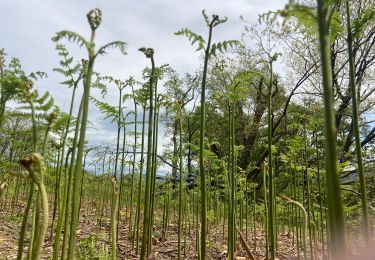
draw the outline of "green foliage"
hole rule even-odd
[[[7,54],[6,55],[5,50],[6,49],[2,48],[0,50],[0,67],[3,68],[5,67],[5,57]]]
[[[334,11],[332,12],[331,25],[330,36],[331,42],[334,42],[338,36],[342,34],[344,30],[343,22],[340,13],[336,11]]]
[[[91,87],[94,88],[99,89],[103,98],[104,98],[107,93],[108,89],[107,88],[107,83],[106,85],[99,73],[95,73],[95,72],[92,74],[96,76],[95,82],[94,80],[91,84]]]
[[[13,99],[22,89],[25,83],[24,79],[20,78],[19,75],[12,73],[14,72],[9,71],[5,71],[3,75],[2,90],[3,90],[2,101],[4,102]]]
[[[355,18],[352,22],[352,30],[353,38],[360,38],[365,32],[369,25],[374,24],[375,20],[375,5],[373,4],[367,8],[363,10],[361,10],[361,12],[358,17]]]
[[[20,62],[20,60],[16,58],[12,58],[9,63],[8,67],[5,67],[5,60],[4,55],[2,55],[1,62],[2,66],[1,85],[1,107],[2,105],[1,117],[4,113],[5,105],[8,100],[16,99],[21,96],[29,90],[27,90],[33,83],[31,81],[41,79],[47,77],[46,73],[38,71],[37,72],[33,72],[27,75],[22,69]]]
[[[84,60],[83,62],[74,64],[74,57],[70,56],[68,51],[67,50],[64,45],[60,44],[56,44],[56,49],[61,59],[59,63],[61,67],[55,68],[54,67],[53,71],[61,74],[68,79],[64,81],[59,84],[67,85],[69,87],[77,87],[78,82],[82,79],[84,72],[84,68],[85,68],[84,64],[86,63]]]
[[[58,133],[64,134],[68,123],[69,121],[70,125],[75,125],[76,121],[77,120],[73,117],[72,119],[68,114],[64,112],[58,111],[57,118],[54,125],[54,131],[56,131]]]
[[[293,17],[295,18],[299,25],[312,29],[317,30],[317,17],[316,10],[312,7],[301,4],[294,1],[289,1],[289,2],[284,9],[284,10],[279,11],[278,14],[285,18],[284,22]]]
[[[102,239],[100,239],[100,234],[90,234],[89,236],[82,238],[77,248],[77,259],[86,260],[90,259],[95,260],[104,260],[109,259],[109,251],[108,247],[105,242],[104,244]]]
[[[43,96],[39,96],[39,94],[37,90],[30,91],[29,89],[23,89],[23,92],[19,93],[17,97],[17,101],[21,104],[16,108],[19,110],[26,110],[30,111],[30,102],[33,102],[36,115],[37,118],[46,118],[47,114],[52,110],[56,109],[56,106],[55,106],[53,97],[50,95],[48,91],[43,94]]]
[[[87,49],[90,46],[83,36],[80,35],[74,32],[66,30],[65,30],[58,32],[52,39],[52,41],[57,42],[58,42],[64,39],[70,42],[78,44],[79,47],[85,46]]]
[[[207,213],[207,218],[209,222],[216,220],[215,219],[215,211],[213,210],[208,210]]]
[[[99,48],[96,55],[103,55],[107,53],[107,50],[112,49],[119,49],[122,54],[124,55],[128,54],[127,53],[126,49],[127,45],[125,42],[119,41],[113,41],[115,42],[111,42]]]
[[[212,44],[211,48],[210,55],[215,57],[217,55],[217,51],[224,53],[228,51],[228,48],[233,48],[241,45],[240,41],[234,40],[227,40],[229,41],[225,41]]]
[[[90,95],[90,100],[94,103],[99,110],[106,115],[105,119],[111,119],[111,122],[114,122],[118,120],[118,108],[107,103],[99,100],[91,96]]]
[[[204,50],[205,46],[205,42],[202,36],[197,34],[193,32],[188,28],[185,28],[175,32],[175,35],[181,36],[185,36],[188,38],[192,45],[194,45],[196,42],[198,45],[198,47],[195,51]]]
[[[54,105],[54,100],[52,96],[51,97],[48,91],[41,97],[36,99],[35,101],[37,105],[35,106],[36,110],[45,111],[49,111]]]
[[[22,216],[21,216],[18,214],[9,214],[11,215],[6,215],[3,217],[4,221],[11,222],[15,222],[19,224],[22,223]]]

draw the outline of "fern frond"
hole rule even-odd
[[[307,28],[312,28],[316,29],[317,27],[317,15],[315,9],[311,7],[302,4],[296,3],[291,1],[290,3],[286,5],[285,9],[276,13],[280,14],[283,17],[287,18],[294,17],[296,18],[299,25],[303,25]]]
[[[222,53],[226,52],[229,49],[227,48],[232,48],[241,45],[241,44],[239,41],[235,40],[230,40],[221,42],[217,43],[214,43],[211,48],[210,53],[211,54],[209,55],[216,56],[216,52],[219,51]]]
[[[136,95],[132,94],[125,94],[122,96],[124,101],[128,99],[135,99],[136,97]]]
[[[39,71],[35,72],[33,72],[29,74],[29,77],[35,80],[42,79],[47,77],[47,73]]]
[[[40,104],[42,104],[46,101],[49,96],[50,98],[50,95],[48,91],[44,93],[44,95],[36,99],[36,102]]]
[[[81,71],[82,67],[80,64],[76,64],[76,65],[72,67],[68,66],[66,66],[66,68],[62,65],[63,68],[54,68],[53,71],[61,74],[65,77],[70,78],[72,78],[72,75],[75,74],[79,73]]]
[[[117,107],[108,104],[108,103],[100,101],[97,99],[91,96],[90,95],[90,99],[100,111],[106,115],[106,119],[109,118],[113,121],[117,120],[118,116],[118,111]]]
[[[104,76],[102,77],[97,77],[100,78],[101,80],[108,81],[110,83],[116,80],[111,76]]]
[[[224,19],[219,19],[218,15],[217,18],[215,22],[213,23],[213,27],[215,27],[220,24],[225,23],[227,21],[227,17],[222,18]],[[215,17],[214,14],[213,17]]]
[[[127,43],[122,41],[115,41],[104,45],[105,46],[100,47],[98,51],[97,52],[96,56],[99,55],[103,55],[107,53],[106,51],[109,49],[119,49],[122,54],[126,55],[127,53],[126,49],[127,47]]]
[[[130,76],[125,82],[126,85],[129,86],[134,86],[136,84],[140,84],[139,82],[135,81],[133,76]]]
[[[53,71],[56,72],[57,72],[61,74],[66,77],[67,77],[68,73],[67,70],[65,70],[61,68],[54,68]]]
[[[211,26],[210,25],[210,24],[207,14],[206,15],[205,10],[202,10],[202,14],[205,20],[207,27]]]
[[[60,56],[68,56],[69,53],[68,52],[64,45],[62,44],[57,43],[55,48]]]
[[[68,114],[63,112],[59,112],[58,114],[57,112],[57,117],[55,121],[54,126],[55,131],[59,131],[63,132],[65,129],[68,122],[70,121],[70,124],[72,123],[71,120],[72,121]]]
[[[73,61],[73,57],[64,56],[64,60],[62,60],[59,62],[62,67],[68,67]]]
[[[94,88],[96,88],[100,90],[101,92],[102,97],[104,98],[107,92],[107,86],[103,83],[101,82],[99,78],[97,78],[99,79],[91,83],[91,87]]]
[[[344,31],[343,23],[342,22],[341,15],[339,12],[335,11],[334,10],[332,14],[331,27],[331,32],[330,39],[331,37],[331,42],[334,42],[337,37]]]
[[[146,58],[152,58],[154,54],[154,50],[155,49],[151,48],[142,47],[137,50],[145,54]]]
[[[17,107],[17,111],[12,112],[11,116],[12,115],[14,117],[19,118],[30,119],[31,117],[31,113],[29,112],[23,112],[20,110],[18,110],[20,108],[18,108]],[[29,107],[25,107],[24,109],[29,109]]]
[[[362,11],[359,15],[353,22],[353,37],[357,38],[362,36],[362,35],[365,31],[367,26],[375,23],[375,5],[373,5],[368,8]]]
[[[51,97],[50,97],[47,102],[41,105],[36,107],[38,110],[47,111],[51,109],[54,105],[54,99]]]
[[[71,31],[64,30],[57,33],[56,34],[52,39],[54,42],[58,42],[63,39],[65,39],[73,43],[77,43],[79,46],[80,47],[84,46],[87,48],[88,48],[88,44],[84,37],[76,33]]]
[[[182,36],[180,35],[185,36],[188,38],[192,45],[193,45],[196,43],[198,43],[198,48],[195,50],[198,51],[204,49],[205,45],[205,42],[202,36],[197,34],[193,32],[189,29],[188,28],[184,28],[174,33],[175,35]]]
[[[61,84],[64,85],[68,85],[66,86],[70,87],[74,85],[74,81],[72,79],[68,79],[70,80],[66,80],[59,83]]]

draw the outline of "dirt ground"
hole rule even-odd
[[[89,214],[85,213],[81,214],[78,232],[77,252],[81,259],[110,259],[111,244],[108,238],[109,224],[109,219],[104,217],[101,230],[98,225],[94,213]],[[22,218],[22,208],[18,208],[16,213],[0,212],[0,259],[16,259],[18,244],[18,239]],[[154,225],[152,253],[149,259],[177,259],[177,227],[174,225],[170,225],[167,232],[166,239],[162,241],[160,228]],[[132,244],[132,237],[129,236],[129,228],[127,219],[125,218],[120,223],[119,230],[118,255],[118,259],[139,259]],[[210,259],[226,259],[226,240],[221,226],[216,229],[213,224],[210,229],[208,248]],[[292,235],[284,233],[278,235],[277,259],[293,260],[298,259],[298,252],[296,247],[293,243]],[[254,233],[250,229],[247,235],[247,244],[256,260],[265,259],[265,241],[264,232],[259,229],[256,232],[256,250],[254,250]],[[197,259],[196,246],[196,237],[195,228],[193,227],[188,230],[186,238],[186,249],[182,248],[182,253],[186,253],[185,259]],[[43,250],[43,259],[51,259],[53,251],[53,243],[54,235],[50,241],[51,236],[49,227]],[[242,242],[238,238],[237,245],[237,259],[249,259]],[[319,243],[314,251],[316,259],[322,259],[321,250],[321,246]],[[27,233],[25,243],[25,254],[27,252],[29,233]],[[299,249],[300,259],[303,258],[302,248]],[[242,233],[245,240],[246,240],[246,234]],[[30,224],[27,229],[30,233]]]

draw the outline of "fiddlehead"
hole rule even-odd
[[[87,13],[87,18],[91,28],[93,31],[97,29],[100,25],[102,20],[102,13],[100,9],[96,8],[97,9],[90,10],[88,14]]]

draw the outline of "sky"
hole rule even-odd
[[[59,58],[55,49],[55,45],[51,40],[55,33],[61,30],[75,31],[85,37],[89,37],[90,30],[86,17],[87,12],[94,8],[102,9],[102,22],[96,34],[96,42],[97,46],[116,40],[124,41],[128,43],[127,55],[122,55],[116,50],[109,51],[107,55],[98,57],[95,64],[95,71],[124,80],[133,75],[136,79],[141,79],[141,71],[150,63],[137,49],[141,47],[154,47],[156,65],[168,64],[181,74],[195,71],[200,65],[200,56],[190,44],[185,37],[175,36],[174,32],[186,27],[199,34],[206,36],[207,30],[201,12],[204,8],[209,15],[216,14],[222,17],[226,16],[228,21],[214,29],[213,42],[231,39],[240,39],[244,25],[239,18],[241,14],[246,21],[255,22],[259,14],[269,11],[283,8],[288,0],[137,0],[62,0],[0,0],[0,48],[4,48],[9,57],[16,57],[20,59],[23,68],[26,72],[43,71],[48,74],[48,78],[38,81],[36,85],[40,93],[49,91],[62,111],[68,112],[71,90],[58,83],[65,79],[51,70],[58,66]],[[106,143],[114,144],[116,136],[116,126],[105,119],[91,103],[89,119],[94,126],[87,131],[87,139],[91,145]],[[65,42],[67,49],[79,60],[87,55],[84,49],[80,49],[73,44]],[[109,89],[104,101],[116,105],[118,97],[118,90],[114,89]],[[161,145],[159,151],[163,149],[162,145],[168,143],[170,137],[164,135],[163,127],[160,132]],[[99,91],[94,90],[91,95],[100,98]]]

